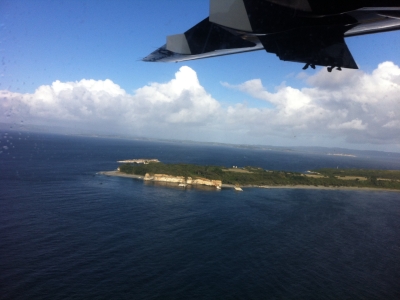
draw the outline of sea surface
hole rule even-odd
[[[0,149],[0,299],[327,299],[400,299],[400,193],[388,192],[249,188],[240,193],[233,190],[181,189],[171,186],[158,186],[127,178],[107,177],[97,172],[117,169],[117,160],[135,158],[157,158],[166,163],[178,162],[230,166],[257,166],[272,170],[305,171],[322,167],[400,169],[400,155],[342,157],[311,153],[241,149],[208,145],[49,135],[23,132],[1,132]]]

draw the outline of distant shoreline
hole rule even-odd
[[[400,192],[400,190],[391,189],[383,188],[359,187],[333,187],[305,185],[240,185],[241,188],[252,188],[275,189],[301,189],[324,190],[338,190],[361,191],[375,191],[396,192]],[[117,171],[102,171],[97,174],[108,176],[129,178],[141,180],[144,180],[144,176],[124,173]],[[222,184],[221,188],[230,188],[234,189],[235,185],[231,184]]]

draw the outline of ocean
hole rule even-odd
[[[246,188],[241,194],[229,188],[218,191],[203,189],[180,189],[173,186],[159,186],[132,179],[102,176],[97,172],[117,169],[117,160],[135,158],[156,158],[166,163],[190,163],[229,166],[258,166],[270,170],[305,171],[322,167],[400,169],[400,156],[385,154],[372,156],[345,157],[295,151],[258,150],[198,144],[67,136],[20,132],[0,132],[0,299],[400,299],[400,192]]]

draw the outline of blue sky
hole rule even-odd
[[[263,90],[273,93],[285,87],[301,91],[310,88],[322,90],[318,77],[326,78],[320,69],[302,72],[302,64],[283,62],[274,55],[262,51],[181,63],[146,63],[139,60],[165,43],[165,36],[183,32],[208,16],[209,0],[194,1],[172,0],[100,1],[0,0],[0,48],[1,54],[0,89],[16,94],[33,94],[40,86],[50,86],[57,80],[63,83],[85,80],[103,81],[107,79],[131,96],[137,96],[137,90],[147,86],[151,83],[166,84],[175,78],[176,74],[183,65],[194,71],[205,94],[210,96],[225,110],[218,113],[227,115],[229,107],[243,105],[248,109],[273,109],[279,105],[266,96],[257,93],[242,85],[252,80],[260,80]],[[281,133],[278,127],[274,133],[266,132],[247,125],[226,128],[222,126],[234,121],[221,118],[221,123],[212,123],[205,117],[203,125],[198,140],[219,139],[223,135],[226,142],[238,142],[297,145],[307,145],[312,135],[313,144],[330,146],[331,136],[312,130],[307,130],[299,124],[285,125]],[[360,69],[358,77],[371,76],[381,63],[388,61],[397,67],[400,63],[400,32],[390,32],[346,39],[348,45]],[[351,133],[342,132],[332,133],[338,145],[357,148],[394,150],[399,151],[399,141],[391,136],[382,141],[373,136],[368,142],[368,133],[363,140],[354,142]],[[341,124],[324,124],[330,128],[343,129],[355,124],[360,124],[358,130],[371,130],[372,123],[365,123],[361,114],[344,119]],[[395,105],[391,125],[380,123],[381,128],[393,128],[400,119],[396,114]],[[136,131],[132,129],[132,134],[140,134],[158,137],[155,131]],[[287,138],[294,130],[299,132],[296,142]],[[12,111],[15,120],[25,116],[18,116],[18,110],[15,106]],[[177,138],[192,137],[189,133],[182,132]],[[344,78],[357,76],[347,72],[342,72]],[[343,79],[337,86],[337,90],[343,90]],[[2,108],[9,111],[11,104]],[[396,67],[389,72],[397,74]],[[257,126],[270,126],[267,122]],[[117,134],[120,127],[114,127]],[[177,123],[176,119],[167,124]],[[8,100],[14,103],[18,100]]]

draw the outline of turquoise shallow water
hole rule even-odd
[[[343,165],[353,167],[367,166],[386,168],[396,165],[396,161],[384,159],[353,159],[305,154],[259,151],[222,147],[129,141],[12,133],[2,138],[2,145],[9,146],[0,155],[0,242],[0,299],[323,299],[400,299],[400,293],[400,197],[398,193],[384,192],[304,190],[277,190],[247,189],[241,194],[232,190],[212,191],[194,189],[188,190],[148,185],[131,179],[100,176],[97,171],[116,169],[116,160],[137,157],[156,157],[165,162],[182,162],[227,165],[257,165],[265,168],[301,171],[317,167]]]

